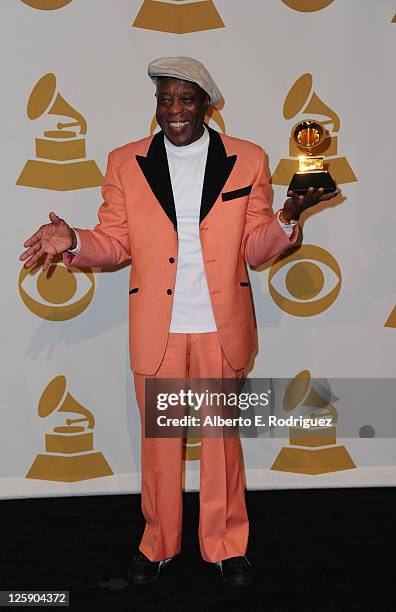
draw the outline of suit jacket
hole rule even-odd
[[[153,374],[158,370],[166,349],[171,318],[178,256],[177,219],[163,135],[161,131],[155,135],[120,147],[110,153],[102,191],[104,201],[99,210],[99,222],[93,230],[79,229],[81,247],[78,255],[64,254],[64,264],[79,267],[98,267],[110,268],[131,260],[129,295],[129,340],[131,369],[139,374]],[[289,240],[272,210],[267,157],[262,148],[250,142],[226,136],[208,127],[210,137],[200,211],[200,237],[205,270],[211,302],[221,345],[230,364],[236,370],[245,368],[256,348],[257,338],[252,296],[246,264],[255,267],[294,245],[300,236],[298,226]]]

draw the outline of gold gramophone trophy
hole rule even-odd
[[[306,418],[314,419],[331,417],[332,424],[328,426],[303,428],[298,426],[289,427],[289,447],[283,447],[280,451],[271,468],[273,470],[313,475],[356,468],[355,464],[345,446],[337,445],[336,440],[336,424],[338,420],[338,414],[336,408],[318,391],[313,386],[309,370],[303,370],[296,375],[289,384],[285,392],[283,400],[283,408],[284,412],[290,412],[299,407],[309,407],[322,410],[318,412],[314,411]]]
[[[75,413],[82,416],[76,419],[66,419],[66,425],[53,427],[53,433],[45,434],[45,454],[38,454],[25,478],[66,482],[72,482],[113,475],[113,472],[102,453],[93,451],[93,430],[95,423],[94,415],[74,399],[71,394],[66,391],[66,380],[64,376],[56,376],[47,386],[41,396],[38,407],[38,412],[41,417],[46,417],[55,412],[62,412]],[[85,422],[87,426],[74,425]]]
[[[68,123],[58,122],[55,130],[45,131],[43,137],[35,139],[37,159],[27,161],[17,181],[17,185],[62,191],[101,186],[103,177],[95,161],[86,159],[86,142],[84,137],[87,132],[87,123],[83,116],[64,100],[60,93],[56,93],[56,76],[52,73],[48,73],[37,82],[30,95],[27,107],[27,114],[30,120],[38,119],[44,114],[62,116],[74,119]],[[78,128],[78,132],[74,130],[64,128]]]
[[[328,134],[323,125],[316,121],[312,120],[299,121],[292,131],[292,135],[299,150],[303,151],[307,154],[299,156],[298,161],[299,165],[299,169],[293,176],[289,186],[289,189],[300,195],[304,195],[309,187],[319,188],[323,188],[325,193],[329,193],[336,190],[336,185],[329,172],[324,169],[324,156],[313,155],[313,151],[322,144]]]
[[[294,82],[286,96],[283,108],[283,118],[288,120],[301,118],[299,122],[294,124],[289,137],[289,158],[281,158],[271,178],[271,183],[288,186],[294,174],[304,170],[310,172],[306,167],[300,171],[299,159],[302,155],[309,157],[307,143],[314,144],[309,149],[317,156],[324,156],[326,167],[337,185],[358,181],[346,157],[338,155],[338,138],[341,122],[336,112],[326,104],[316,93],[313,86],[313,76],[309,73],[305,73]],[[308,123],[313,121],[320,126],[316,133],[312,130],[308,132],[304,130],[299,135],[297,128],[303,123]],[[318,172],[319,168],[314,165],[314,170]],[[295,138],[300,135],[300,142]],[[304,125],[303,130],[310,126]],[[317,127],[311,125],[311,129]]]

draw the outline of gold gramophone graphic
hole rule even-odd
[[[393,17],[392,21],[390,22],[395,23],[396,23],[396,12],[395,15]]]
[[[396,328],[396,304],[395,306],[387,319],[384,326],[387,327],[392,328]]]
[[[103,177],[95,161],[86,159],[86,142],[84,137],[87,132],[87,123],[83,116],[64,100],[60,93],[56,93],[56,76],[52,73],[47,73],[37,82],[30,95],[27,107],[27,114],[30,120],[39,119],[43,114],[61,116],[74,119],[68,123],[58,122],[56,130],[49,130],[44,132],[44,137],[35,139],[37,159],[27,161],[17,181],[17,185],[62,191],[80,189],[102,185]],[[78,128],[78,131],[66,129],[64,128]]]
[[[356,468],[354,463],[345,446],[336,445],[336,424],[338,420],[338,414],[336,408],[317,390],[311,380],[311,376],[309,370],[303,370],[294,377],[287,387],[283,400],[283,408],[284,412],[290,412],[299,407],[311,407],[315,409],[307,418],[326,418],[331,417],[333,423],[329,426],[304,428],[300,427],[290,427],[289,434],[289,440],[290,446],[281,449],[271,468],[273,470],[313,475]]]
[[[154,0],[144,0],[139,12],[132,25],[135,27],[171,33],[180,34],[225,27],[223,22],[214,4],[213,0],[188,1],[182,0],[162,1]]]
[[[53,427],[53,433],[45,434],[45,454],[38,454],[25,478],[65,482],[73,482],[113,475],[113,472],[102,453],[93,450],[93,431],[95,424],[94,416],[89,410],[78,403],[66,389],[66,378],[61,375],[54,378],[47,386],[41,396],[38,407],[38,412],[41,417],[46,417],[55,412],[72,413],[79,414],[81,418],[74,419],[66,418],[66,425]],[[85,426],[75,425],[77,423],[85,423]]]
[[[299,77],[289,90],[284,103],[283,112],[284,118],[289,120],[299,115],[305,116],[305,122],[313,121],[320,126],[320,141],[315,142],[315,156],[324,156],[324,170],[328,170],[336,183],[340,184],[357,181],[356,177],[346,158],[337,155],[338,147],[338,134],[340,127],[340,117],[320,99],[313,89],[313,80],[311,74],[307,73]],[[289,185],[294,174],[299,171],[299,158],[304,150],[296,137],[296,131],[304,119],[300,119],[297,123],[293,125],[289,139],[289,154],[292,159],[281,159],[276,168],[271,180],[272,184]],[[324,120],[315,119],[315,115],[324,116]]]

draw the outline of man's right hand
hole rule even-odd
[[[46,254],[42,270],[46,270],[56,255],[76,247],[77,243],[76,233],[64,220],[59,218],[54,212],[50,212],[49,216],[51,223],[42,226],[22,245],[29,248],[20,255],[19,259],[23,261],[27,260],[24,267],[30,267],[45,254]]]

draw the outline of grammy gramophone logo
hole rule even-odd
[[[286,97],[283,108],[283,117],[288,120],[294,119],[289,138],[289,159],[281,159],[276,168],[271,180],[272,184],[289,185],[293,175],[299,170],[298,157],[302,155],[293,136],[296,125],[304,118],[314,119],[323,126],[327,134],[320,146],[315,149],[315,155],[324,156],[324,169],[328,170],[336,183],[341,184],[358,181],[346,158],[338,155],[338,133],[340,129],[340,118],[333,110],[322,101],[313,89],[313,79],[311,74],[305,73],[297,79],[290,89]]]
[[[30,268],[22,267],[19,275],[18,284],[20,296],[25,305],[32,313],[41,318],[52,321],[64,321],[69,320],[81,314],[91,303],[95,290],[95,284],[94,275],[90,269],[84,270],[74,270],[65,266],[59,257],[49,267],[46,271],[41,270],[41,264]]]
[[[387,319],[384,326],[387,327],[392,328],[396,328],[396,304],[395,306]]]
[[[33,8],[41,10],[54,10],[62,8],[71,2],[73,0],[20,0],[25,4]]]
[[[88,409],[77,402],[67,390],[66,379],[61,375],[54,378],[47,386],[41,396],[38,407],[38,413],[40,417],[44,418],[61,413],[70,413],[79,416],[75,418],[67,418],[64,424],[54,426],[52,432],[45,435],[45,453],[37,455],[25,478],[66,482],[73,482],[113,475],[113,472],[101,451],[93,451],[93,432],[95,425],[95,419],[93,415]]]
[[[219,28],[223,28],[224,24],[212,0],[202,0],[198,1],[192,0],[174,0],[170,1],[144,0],[139,12],[132,25],[135,27],[171,33],[180,34]]]
[[[86,159],[86,143],[87,123],[84,117],[65,100],[57,90],[56,78],[53,73],[47,73],[37,82],[30,95],[27,106],[27,114],[30,120],[34,120],[44,115],[53,115],[70,119],[66,122],[58,121],[55,129],[44,131],[43,136],[35,139],[36,151],[36,159],[28,159],[17,181],[17,185],[62,191],[80,189],[102,185],[103,177],[95,161]]]
[[[331,424],[324,426],[312,426],[307,428],[292,426],[289,430],[289,445],[281,449],[271,468],[273,470],[313,475],[356,468],[355,464],[345,446],[336,444],[336,425],[338,421],[338,412],[332,402],[339,400],[328,389],[311,380],[311,376],[309,370],[303,370],[297,374],[289,384],[285,392],[283,400],[283,410],[288,414],[302,408],[313,409],[307,417],[315,424],[315,419],[331,420]]]
[[[325,8],[334,2],[334,0],[281,0],[284,4],[293,9],[300,12],[314,12],[319,11]]]
[[[341,270],[336,260],[328,251],[316,245],[306,244],[292,250],[290,254],[281,255],[271,266],[268,278],[268,286],[270,294],[275,303],[286,313],[296,316],[305,317],[318,315],[330,307],[338,297],[341,288],[342,280]]]

